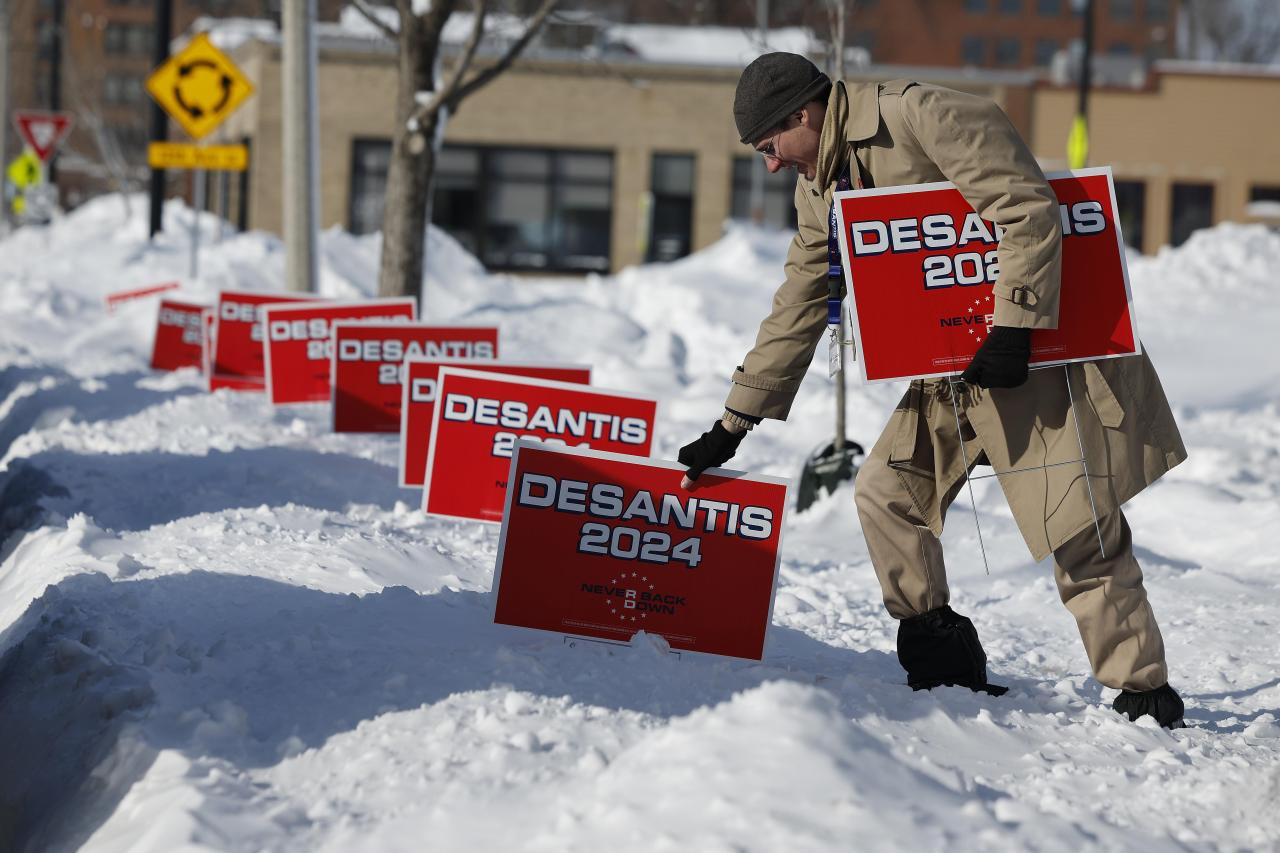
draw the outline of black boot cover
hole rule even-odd
[[[1152,717],[1164,728],[1179,728],[1183,726],[1184,704],[1179,695],[1169,684],[1147,691],[1135,691],[1123,690],[1115,699],[1112,705],[1114,710],[1128,717],[1129,721],[1136,721],[1140,716],[1148,715]]]
[[[986,671],[986,656],[971,620],[945,605],[919,615],[900,620],[897,641],[899,659],[908,676],[908,684],[913,690],[930,689],[941,685],[962,686],[999,696],[1009,688],[988,683]]]

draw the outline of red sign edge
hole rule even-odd
[[[507,535],[507,525],[514,489],[510,488],[517,468],[520,452],[524,450],[591,457],[683,472],[688,467],[678,463],[660,459],[579,448],[558,447],[517,438],[508,474],[508,487],[505,498],[493,580],[489,594],[491,623],[497,624],[496,613]],[[763,660],[774,625],[773,618],[785,536],[786,511],[790,504],[791,481],[787,479],[722,468],[707,468],[704,474],[783,486],[782,514],[778,527],[778,546],[776,551],[767,620],[759,660]],[[709,652],[680,649],[678,653],[717,659],[742,660],[757,660]],[[594,641],[601,639],[567,632],[519,626],[506,626],[526,630],[531,630]]]
[[[403,376],[408,379],[408,368],[410,364],[439,363],[443,367],[447,366],[464,368],[469,364],[477,362],[524,368],[584,369],[590,375],[593,369],[591,365],[571,363],[541,362],[524,362],[499,359],[435,359],[409,356],[405,359],[402,365]],[[402,380],[399,468],[398,486],[403,489],[421,490],[424,486],[406,484],[408,411],[409,403],[409,383]],[[481,371],[487,373],[501,374],[501,371]]]
[[[305,403],[278,403],[275,398],[271,375],[271,344],[269,330],[270,314],[274,311],[304,310],[319,305],[334,308],[374,305],[382,306],[407,305],[413,310],[410,322],[416,322],[417,300],[412,297],[385,297],[381,298],[334,301],[321,298],[315,300],[296,303],[281,303],[264,308],[263,318],[264,330],[263,344],[264,348],[264,367],[268,400],[271,405],[318,405],[316,401]],[[330,402],[332,402],[332,383]],[[379,320],[386,318],[373,318]]]
[[[1073,177],[1080,178],[1106,175],[1114,222],[1129,315],[1129,322],[1134,335],[1135,351],[1085,358],[1066,359],[1033,363],[1032,370],[1081,362],[1106,360],[1140,355],[1143,351],[1137,320],[1127,262],[1127,253],[1121,231],[1112,170],[1110,165],[1073,170],[1067,170],[1045,173],[1046,181]],[[850,190],[833,193],[833,200],[838,222],[838,241],[842,259],[849,257],[848,249],[847,228],[840,199],[849,198],[862,198],[885,195],[958,189],[950,180],[926,183]],[[851,265],[845,261],[842,266],[860,377],[864,385],[954,376],[963,371],[950,371],[912,376],[867,379],[865,359],[859,356],[863,351],[859,320],[855,301],[852,297],[853,287]]]
[[[655,407],[653,425],[654,431],[649,440],[650,454],[654,446],[657,433],[659,399],[643,394],[559,381],[455,368],[443,367],[439,375],[440,385],[439,396],[445,377],[455,375],[473,378],[486,378],[499,377],[511,382],[559,389],[580,391],[587,389],[598,394],[618,396],[653,403]],[[430,494],[431,479],[428,475],[431,471],[436,449],[436,435],[440,418],[441,407],[437,406],[433,413],[429,450],[424,473],[421,507],[426,516],[488,524],[501,524],[501,522],[427,511]],[[626,454],[613,454],[626,458],[647,459],[652,457],[630,456]]]

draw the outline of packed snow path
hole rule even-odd
[[[1092,680],[1072,620],[1058,601],[1049,564],[1031,564],[999,492],[986,480],[975,489],[992,572],[985,575],[970,514],[952,512],[945,538],[956,609],[974,618],[1005,696],[909,691],[893,654],[895,626],[883,611],[847,487],[788,522],[774,625],[763,664],[670,656],[652,639],[622,649],[492,626],[488,606],[497,530],[423,518],[414,493],[396,488],[396,445],[390,438],[330,435],[325,406],[272,409],[259,395],[205,394],[195,373],[155,375],[146,370],[155,301],[103,313],[104,293],[181,277],[190,212],[168,207],[165,238],[148,248],[140,216],[126,222],[119,199],[101,199],[48,228],[24,228],[0,245],[0,850],[511,850],[1236,849],[1280,846],[1280,446],[1280,364],[1274,284],[1280,237],[1259,227],[1222,226],[1156,258],[1132,258],[1138,322],[1182,425],[1192,458],[1128,509],[1189,728],[1171,732],[1122,720],[1107,708],[1112,694]],[[490,277],[446,237],[432,231],[426,318],[500,325],[505,356],[595,364],[595,384],[660,396],[657,454],[669,458],[716,417],[734,361],[749,345],[780,274],[787,236],[741,228],[696,257],[580,283]],[[734,465],[793,478],[805,454],[831,435],[830,386],[817,363],[787,425],[768,423],[748,437]],[[204,220],[202,276],[187,292],[279,288],[284,264],[279,243],[256,233],[213,243],[213,220]],[[378,242],[333,230],[322,239],[322,294],[359,297],[372,288]],[[879,433],[902,387],[850,387],[850,434],[867,443]]]

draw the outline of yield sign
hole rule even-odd
[[[47,162],[55,150],[71,129],[72,117],[70,113],[30,111],[15,111],[13,118],[18,133],[36,155],[42,163]]]

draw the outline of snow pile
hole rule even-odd
[[[774,625],[762,664],[670,656],[656,637],[623,649],[491,625],[489,603],[496,530],[420,516],[412,492],[396,489],[397,446],[388,437],[331,435],[325,406],[272,408],[258,395],[204,394],[196,374],[147,372],[154,301],[103,313],[104,293],[184,277],[191,211],[168,205],[163,236],[148,246],[143,220],[124,221],[119,199],[101,199],[48,227],[23,229],[0,243],[0,832],[0,849],[121,851],[220,850],[397,850],[438,849],[705,850],[1256,848],[1280,845],[1280,561],[1269,538],[1280,526],[1280,410],[1272,271],[1280,262],[1280,237],[1260,226],[1221,226],[1131,267],[1140,326],[1177,412],[1193,457],[1129,507],[1138,552],[1192,727],[1171,733],[1121,720],[1106,707],[1111,692],[1092,682],[1073,622],[1057,600],[1048,565],[1032,565],[1000,495],[987,480],[975,488],[992,574],[985,575],[968,511],[953,513],[946,535],[955,608],[974,617],[1006,697],[907,689],[893,653],[895,626],[883,611],[847,487],[788,522]],[[445,235],[433,230],[425,316],[435,321],[497,324],[511,356],[594,363],[596,384],[660,396],[656,454],[666,457],[709,425],[778,282],[788,235],[737,227],[702,254],[579,282],[492,277]],[[805,454],[832,432],[830,390],[821,353],[786,425],[765,423],[742,445],[738,465],[793,478]],[[259,233],[216,240],[216,221],[202,217],[201,279],[183,282],[187,294],[210,300],[218,288],[277,289],[284,276],[281,244]],[[329,231],[322,237],[320,291],[334,297],[373,292],[379,239]],[[850,435],[868,444],[878,434],[902,386],[850,387]]]

